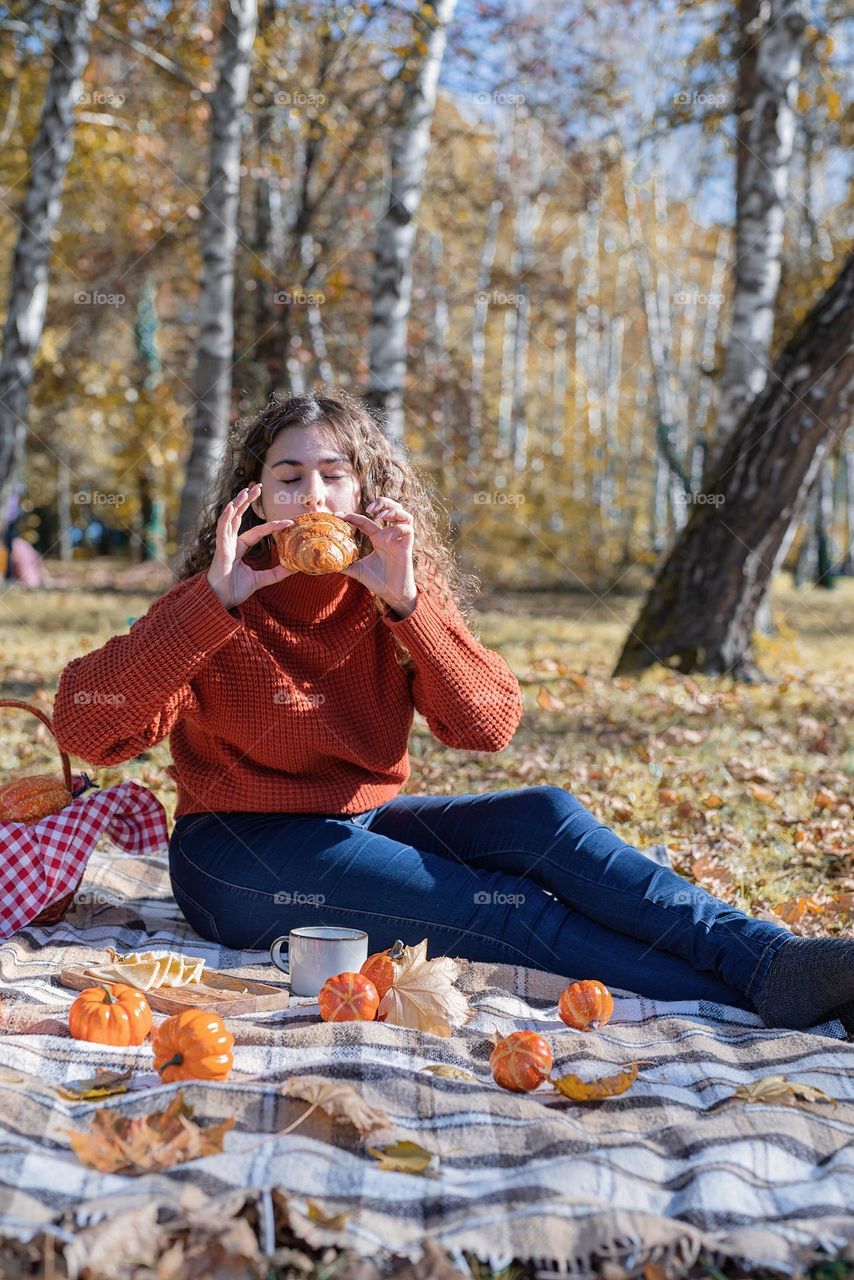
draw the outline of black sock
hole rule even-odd
[[[854,938],[805,938],[793,936],[775,954],[765,980],[754,1001],[758,1013],[767,1026],[803,1028],[825,1020],[835,1008],[854,1001]]]
[[[838,1006],[830,1011],[829,1016],[837,1018],[841,1021],[849,1037],[854,1036],[854,999]]]

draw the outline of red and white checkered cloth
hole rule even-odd
[[[0,822],[0,940],[9,937],[39,915],[50,904],[75,889],[99,838],[105,834],[126,853],[152,853],[169,845],[166,812],[154,793],[132,779],[103,790],[95,789],[86,774],[72,774],[72,793],[75,798],[61,812],[48,816],[33,825]]]

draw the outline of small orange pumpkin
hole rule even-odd
[[[526,1092],[536,1089],[551,1072],[553,1061],[551,1048],[545,1038],[532,1030],[514,1031],[498,1041],[489,1058],[493,1078],[498,1085],[511,1091]]]
[[[155,1029],[152,1038],[154,1065],[164,1083],[185,1079],[201,1079],[226,1080],[233,1066],[233,1052],[234,1038],[217,1013],[191,1008],[169,1017]]]
[[[71,803],[72,795],[61,781],[49,775],[33,775],[14,779],[0,786],[0,822],[18,822],[32,824],[51,814],[59,812]]]
[[[370,955],[361,966],[359,972],[370,979],[374,983],[381,1001],[394,982],[396,977],[397,968],[395,961],[402,953],[404,945],[399,939],[393,947]]]
[[[607,987],[597,980],[581,980],[570,985],[561,994],[558,1004],[558,1014],[565,1024],[575,1029],[586,1031],[604,1026],[610,1019],[614,1011],[613,999]]]
[[[136,988],[120,983],[104,984],[83,989],[69,1009],[69,1029],[73,1038],[116,1046],[140,1045],[152,1028],[152,1014],[146,995]]]
[[[326,979],[318,995],[321,1018],[326,1021],[374,1020],[381,1000],[376,987],[370,979],[361,973],[343,972]]]

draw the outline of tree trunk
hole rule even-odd
[[[839,574],[850,576],[854,575],[854,450],[844,449],[842,457],[843,461],[845,482],[844,497],[846,517],[845,522],[846,537],[845,544],[845,552],[838,569]]]
[[[191,443],[177,528],[179,548],[197,527],[210,484],[223,455],[230,423],[234,328],[233,303],[240,169],[241,126],[244,117],[256,23],[256,0],[227,0],[224,13],[218,82],[211,98],[211,139],[209,185],[204,197],[201,226],[202,280],[194,391],[196,401],[192,416]]]
[[[427,47],[406,85],[401,118],[393,133],[390,151],[391,170],[388,207],[378,226],[375,258],[368,384],[365,394],[367,401],[386,415],[386,430],[391,441],[403,441],[403,400],[406,370],[407,334],[412,282],[412,258],[416,227],[415,220],[420,203],[439,77],[447,39],[447,29],[455,10],[457,0],[435,0],[435,6],[422,6],[415,21],[414,38]]]
[[[48,291],[48,272],[52,235],[61,207],[61,190],[73,147],[74,107],[89,57],[92,26],[98,14],[99,0],[81,0],[78,6],[63,8],[58,15],[59,32],[53,52],[39,129],[28,157],[29,184],[18,221],[19,229],[12,269],[0,367],[0,547],[4,542],[10,497],[17,481],[25,449],[29,394],[35,356],[42,336]]]
[[[804,0],[740,0],[741,53],[738,73],[737,126],[736,257],[731,319],[720,391],[716,437],[707,454],[706,483],[711,479],[724,449],[747,405],[765,386],[781,267],[785,204],[795,128],[794,104],[807,20]]]
[[[833,564],[834,560],[832,536],[833,532],[833,481],[832,458],[827,458],[820,470],[818,480],[815,533],[816,547],[816,569],[815,584],[826,589],[831,589],[834,585]]]
[[[670,315],[667,277],[661,265],[666,254],[664,242],[656,243],[657,274],[653,269],[653,258],[646,240],[633,180],[623,168],[623,187],[629,233],[636,264],[646,325],[646,337],[649,352],[656,418],[656,453],[651,515],[653,549],[660,552],[666,544],[672,523],[681,529],[687,521],[686,502],[689,485],[685,467],[677,456],[675,437],[676,425],[687,410],[679,390],[677,372],[674,365],[672,328]],[[661,228],[666,217],[666,198],[662,183],[656,180],[654,190],[655,226]]]
[[[498,238],[499,221],[503,206],[502,201],[496,197],[491,203],[478,270],[471,336],[471,380],[467,455],[468,485],[479,474],[483,456],[483,412],[485,379],[486,331],[489,306],[489,291],[492,269]]]
[[[836,433],[831,424],[845,422],[854,398],[854,349],[850,344],[850,321],[854,303],[854,258],[852,254],[831,288],[821,297],[787,345],[759,397],[747,409],[721,460],[715,481],[693,505],[689,520],[663,565],[618,661],[615,674],[636,672],[658,662],[686,671],[729,673],[750,680],[758,675],[752,656],[751,643],[757,609],[765,597],[781,549]]]

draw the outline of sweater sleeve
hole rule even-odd
[[[504,748],[512,739],[521,718],[523,704],[519,682],[507,663],[498,653],[484,646],[471,634],[453,598],[443,603],[433,589],[425,590],[419,583],[415,608],[408,617],[394,620],[387,611],[381,618],[413,658],[415,670],[412,686],[415,709],[425,717],[432,732],[438,740],[454,748],[495,752]]]
[[[199,707],[190,681],[217,650],[242,629],[242,622],[220,603],[202,572],[177,584],[134,623],[127,635],[113,636],[101,648],[69,662],[61,673],[53,711],[53,726],[61,749],[94,765],[111,765],[130,760],[166,737],[182,715]]]

